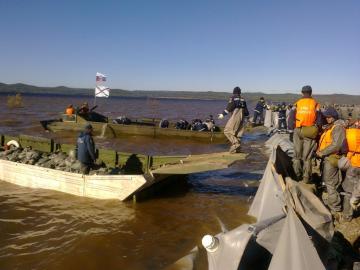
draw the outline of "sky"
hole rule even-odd
[[[71,0],[0,0],[0,83],[25,83],[40,86],[94,87],[96,71],[108,75],[107,85],[112,88],[137,90],[231,91],[237,84],[245,92],[261,91],[268,93],[299,93],[302,86],[308,84],[312,86],[315,94],[337,93],[360,94],[360,0],[318,0],[305,1],[215,0],[117,0],[111,1]]]

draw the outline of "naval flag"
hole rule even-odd
[[[106,75],[105,75],[101,73],[97,72],[96,75],[96,82],[105,82],[106,80]]]
[[[110,88],[109,88],[105,86],[96,86],[95,91],[95,97],[103,97],[108,98],[110,94]]]

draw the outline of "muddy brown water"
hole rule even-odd
[[[253,221],[246,213],[266,164],[266,158],[262,152],[263,143],[266,138],[260,131],[245,134],[243,151],[250,153],[247,160],[238,162],[228,169],[211,172],[195,174],[173,180],[152,196],[136,203],[87,199],[52,191],[24,188],[0,181],[0,269],[162,269],[188,253],[193,247],[200,244],[202,236],[209,233],[215,234],[221,231],[221,223],[229,230],[244,223]],[[81,104],[84,98],[37,96],[23,96],[24,108],[10,109],[5,105],[7,97],[3,95],[0,99],[0,133],[11,134],[23,134],[47,136],[63,142],[74,142],[77,134],[73,132],[50,134],[42,130],[39,121],[57,117],[67,104]],[[189,120],[196,118],[205,118],[210,114],[216,115],[224,109],[227,101],[180,100],[164,99],[98,99],[99,111],[110,117],[125,115],[131,118],[150,117],[166,118],[176,120],[183,117]],[[226,151],[228,146],[224,144],[216,145],[179,140],[158,140],[139,136],[108,140],[96,138],[97,145],[129,152],[155,154],[190,154]],[[84,99],[90,103],[94,101]]]

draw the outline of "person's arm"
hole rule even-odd
[[[357,209],[359,207],[360,199],[360,181],[358,181],[354,187],[354,189],[352,193],[352,195],[350,199],[350,203],[353,209]],[[357,169],[360,170],[360,168]]]
[[[233,99],[234,98],[230,98],[226,108],[222,113],[218,115],[218,119],[220,119],[225,118],[223,117],[230,113],[235,109],[235,105]]]
[[[358,199],[359,201],[360,199],[360,181],[358,181],[354,188],[352,195],[352,197],[354,197]],[[357,168],[357,170],[360,170],[360,168]],[[359,172],[357,175],[359,176]]]
[[[258,102],[255,107],[254,111],[259,112],[257,113],[262,113],[263,111],[266,107],[266,105],[260,102]]]
[[[336,125],[332,131],[331,133],[332,143],[324,149],[323,150],[319,152],[321,156],[326,156],[337,153],[342,149],[345,138],[346,140],[346,135],[345,130],[342,126],[338,125]]]
[[[357,184],[356,184],[352,194],[352,198],[353,197],[357,199],[360,200],[360,182],[359,180]]]
[[[235,108],[235,104],[233,99],[231,97],[230,99],[225,110],[223,112],[224,115],[226,115],[232,112],[232,110],[233,112]]]
[[[93,140],[90,136],[86,136],[86,142],[85,140],[87,150],[92,160],[94,161],[96,160],[95,147]]]
[[[249,113],[246,102],[247,101],[243,100],[243,104],[244,116],[247,117],[249,116]]]
[[[294,130],[296,126],[296,106],[294,106],[289,110],[288,115],[288,123],[287,123],[289,131],[290,130]]]

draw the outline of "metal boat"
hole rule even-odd
[[[201,172],[227,168],[236,161],[245,159],[246,155],[242,153],[234,154],[230,154],[226,152],[196,155],[180,156],[152,156],[133,153],[118,152],[110,149],[99,149],[99,158],[110,168],[117,168],[120,174],[100,175],[85,175],[16,162],[4,159],[0,159],[0,180],[27,187],[49,189],[63,192],[79,196],[101,199],[117,199],[122,201],[132,197],[136,199],[136,195],[140,192],[144,193],[148,189],[155,184],[163,182],[171,176],[178,175],[184,175]],[[76,147],[73,145],[56,143],[52,139],[23,135],[14,136],[4,135],[0,135],[1,146],[7,145],[9,141],[15,141],[18,146],[24,148],[29,147],[33,150],[45,152],[57,152],[59,151],[68,153]]]
[[[41,121],[42,126],[47,130],[54,132],[61,131],[81,131],[86,123],[90,123],[93,127],[96,135],[102,135],[108,137],[118,137],[124,135],[147,136],[158,138],[171,138],[196,140],[211,143],[222,143],[226,142],[226,138],[223,132],[222,128],[217,127],[214,131],[199,131],[176,129],[175,126],[176,123],[170,123],[168,128],[163,128],[159,127],[160,119],[146,118],[133,120],[128,124],[122,124],[114,123],[113,120],[106,117],[96,112],[93,111],[85,115],[75,114],[69,116],[65,114],[61,114],[61,118],[57,119]]]

